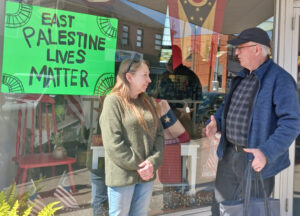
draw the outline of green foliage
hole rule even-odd
[[[52,134],[51,139],[50,137],[51,142],[55,144],[57,146],[55,147],[63,146],[63,132],[62,130],[57,132],[55,133],[57,134]]]
[[[53,207],[59,204],[61,202],[56,201],[58,202],[53,202],[44,207],[42,211],[41,209],[41,212],[39,212],[38,216],[54,216],[54,213],[59,210],[63,208],[62,206],[57,207]]]
[[[31,190],[27,191],[20,195],[18,193],[15,182],[5,191],[1,191],[0,194],[0,216],[29,216],[31,212],[31,211],[34,206],[29,204],[28,201],[31,195],[35,192],[39,192],[42,188],[37,186],[42,180],[41,178],[39,181],[33,182],[37,189],[35,190],[32,188]],[[55,212],[62,208],[62,206],[58,207],[53,207],[59,204],[61,202],[52,202],[46,206],[39,212],[38,216],[53,216]]]
[[[20,208],[19,202],[17,199],[15,203],[14,203],[12,207],[9,204],[6,200],[2,200],[2,202],[0,204],[0,216],[29,216],[30,213],[33,206],[30,206],[22,213],[19,212],[19,206]],[[5,194],[1,192],[3,196]]]
[[[56,105],[55,108],[57,120],[59,122],[63,122],[65,117],[65,111],[66,113],[65,108],[65,106],[63,105]]]
[[[27,211],[26,209],[23,215],[24,216],[29,216],[33,207],[34,206],[29,206],[31,207],[28,207]]]
[[[8,212],[9,208],[10,210],[10,205],[6,202],[4,193],[5,192],[1,191],[0,196],[0,216],[4,215],[2,216],[6,215],[5,212]]]
[[[10,206],[14,206],[17,200],[18,202],[18,209],[21,214],[28,209],[28,200],[32,193],[34,192],[33,189],[25,192],[21,195],[19,196],[18,192],[16,188],[16,183],[14,182],[4,193],[5,200],[8,204]]]
[[[7,201],[11,206],[17,199],[16,195],[15,197],[16,191],[16,184],[14,181],[13,186],[12,184],[6,192],[5,195],[6,199],[7,197]]]
[[[18,199],[14,204],[13,207],[9,210],[11,211],[7,213],[10,215],[18,215],[18,211],[19,207]]]

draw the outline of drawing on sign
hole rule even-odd
[[[22,4],[20,1],[17,6],[16,4],[16,12],[11,13],[7,13],[6,16],[5,22],[5,26],[9,28],[16,28],[20,27],[24,25],[30,20],[32,12],[32,6],[30,5]]]
[[[117,28],[113,27],[113,26],[110,21],[111,20],[105,17],[97,17],[97,21],[99,29],[103,32],[102,33],[111,38],[116,38],[117,34]]]
[[[7,74],[3,74],[2,77],[2,85],[4,85],[8,88],[8,92],[11,93],[22,93],[24,92],[24,88],[21,81],[16,77],[12,75]]]
[[[95,86],[94,91],[94,95],[99,96],[104,96],[108,94],[112,89],[114,85],[115,80],[114,78],[114,74],[108,73],[103,73],[98,79]]]

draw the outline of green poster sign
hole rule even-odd
[[[63,94],[70,95],[104,95],[108,93],[114,85],[115,63],[115,56],[117,36],[117,27],[118,23],[117,19],[103,17],[35,6],[14,2],[7,1],[6,6],[3,59],[2,82],[2,92],[9,93]]]

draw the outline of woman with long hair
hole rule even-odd
[[[153,102],[145,92],[151,80],[149,76],[150,72],[148,67],[144,60],[136,61],[132,59],[128,59],[123,61],[120,65],[115,86],[112,91],[105,99],[102,112],[100,118],[100,123],[105,153],[105,161],[106,183],[108,187],[109,213],[110,216],[123,216],[131,215],[146,216],[149,209],[154,181],[156,171],[163,161],[164,139],[163,128],[160,122]]]

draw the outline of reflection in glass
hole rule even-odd
[[[238,28],[230,21],[231,30],[224,30],[232,16],[236,15],[236,23],[244,17],[243,13],[249,9],[244,6],[234,8],[229,1],[171,1],[175,4],[169,5],[169,1],[159,1],[155,3],[150,1],[104,0],[67,0],[46,2],[39,1],[39,6],[118,19],[117,44],[117,53],[106,52],[103,58],[107,55],[115,55],[115,66],[116,72],[121,61],[128,58],[132,58],[137,54],[148,62],[151,74],[151,82],[147,90],[148,94],[153,97],[166,100],[175,117],[180,123],[189,136],[190,140],[186,140],[180,144],[179,138],[169,139],[166,143],[165,161],[158,172],[158,177],[155,183],[149,215],[160,215],[168,213],[184,211],[192,211],[200,216],[203,211],[209,214],[217,162],[216,151],[217,143],[211,141],[201,135],[206,122],[222,103],[231,80],[241,68],[236,58],[234,48],[227,45],[227,41],[231,38],[245,26],[256,25],[250,18],[246,23],[238,24]],[[104,176],[104,152],[101,140],[101,128],[97,125],[104,97],[72,96],[62,94],[50,96],[55,102],[57,130],[62,132],[64,146],[68,156],[77,160],[72,165],[75,191],[68,190],[80,207],[69,210],[64,209],[60,212],[69,215],[86,210],[92,214],[91,199],[91,184],[90,171],[94,171],[103,182]],[[23,89],[14,81],[15,94],[1,94],[1,150],[0,165],[0,169],[7,171],[8,175],[0,177],[0,189],[6,188],[12,183],[17,173],[17,166],[11,163],[11,159],[15,156],[16,137],[19,125],[18,102],[20,98],[27,95],[19,95]],[[54,199],[53,192],[58,186],[64,171],[68,171],[67,166],[61,167],[57,166],[54,175],[51,168],[41,168],[28,172],[27,189],[31,184],[30,179],[37,180],[43,176],[41,195],[43,202],[47,203]],[[34,126],[34,132],[31,131],[32,123],[40,120],[28,107],[26,124],[23,116],[19,126],[25,128],[19,130],[21,139],[26,133],[25,144],[30,147],[33,138],[36,144],[33,148],[34,152],[39,149],[39,126]],[[47,148],[47,126],[53,130],[53,124],[45,121],[46,108],[42,108],[42,146]],[[196,78],[190,79],[186,72],[173,73],[177,67],[181,64],[193,72]],[[9,88],[14,79],[4,76],[2,80],[2,86]],[[108,93],[102,87],[97,88],[99,95]],[[181,51],[181,57],[171,46],[176,45]],[[107,201],[99,207],[107,211]],[[271,34],[273,24],[268,23],[268,29]],[[191,87],[198,78],[200,85],[196,84],[196,88]],[[35,109],[38,110],[38,100],[35,100]],[[109,86],[113,85],[113,80],[110,76]],[[48,113],[52,113],[52,108],[48,105]],[[101,72],[102,65],[95,64]],[[89,23],[81,23],[88,28]],[[53,142],[50,149],[54,148]],[[53,68],[57,63],[53,62]],[[170,60],[172,55],[172,66]]]

